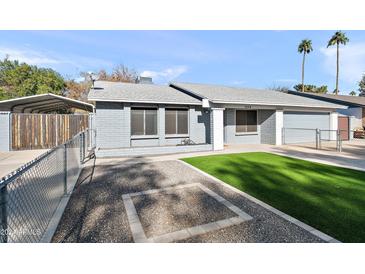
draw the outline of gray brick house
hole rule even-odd
[[[282,144],[282,127],[337,129],[337,116],[336,109],[344,107],[331,103],[270,90],[247,89],[213,85],[184,83],[171,83],[167,85],[120,83],[96,81],[88,96],[88,101],[94,101],[96,105],[96,152],[98,157],[131,156],[212,150],[222,150],[225,144],[267,144],[278,145]],[[293,132],[292,136],[286,136],[290,143],[309,141],[313,136],[297,136]]]

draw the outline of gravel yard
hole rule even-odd
[[[126,195],[131,196],[132,201],[144,234],[146,238],[157,237],[163,241],[165,235],[171,235],[170,239],[174,242],[324,242],[321,239],[233,191],[229,188],[207,177],[178,161],[147,162],[142,159],[96,162],[95,169],[89,167],[84,170],[80,177],[81,179],[74,191],[55,234],[52,242],[134,242],[131,223],[122,197]],[[239,212],[253,218],[237,220]],[[189,186],[180,188],[186,184],[195,184],[203,187]],[[182,238],[179,232],[187,234]],[[167,193],[160,189],[170,189]],[[150,190],[154,190],[150,193],[143,193]],[[131,195],[137,192],[143,192],[139,194]]]

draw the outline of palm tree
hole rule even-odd
[[[346,45],[347,42],[349,42],[349,40],[343,32],[339,31],[337,31],[331,38],[328,43],[327,48],[331,46],[336,45],[337,47],[337,62],[336,79],[336,83],[335,94],[337,95],[339,91],[338,87],[339,73],[339,45],[341,44]]]
[[[298,51],[299,53],[303,53],[302,68],[302,92],[304,92],[304,74],[305,58],[306,54],[308,54],[312,51],[313,51],[312,45],[312,41],[308,39],[303,39],[305,40],[302,40],[298,47]]]
[[[349,94],[352,96],[356,96],[356,92],[355,91],[351,91]]]

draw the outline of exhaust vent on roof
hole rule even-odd
[[[152,79],[151,77],[147,77],[139,76],[137,77],[135,82],[138,84],[153,84]]]

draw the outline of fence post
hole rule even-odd
[[[64,193],[66,196],[67,192],[67,144],[66,142],[63,146],[64,150],[64,160],[63,158],[64,166]]]
[[[342,141],[341,134],[341,130],[337,130],[337,150],[340,152],[342,152]]]
[[[317,127],[316,129],[316,149],[318,150],[320,146],[320,131]]]
[[[81,132],[79,136],[80,138],[80,162],[82,165],[84,158],[84,148],[85,144],[84,140],[85,142],[84,134],[85,134],[83,131],[82,134]]]
[[[0,188],[0,243],[7,243],[8,239],[7,219],[7,187],[5,184],[4,186]]]

